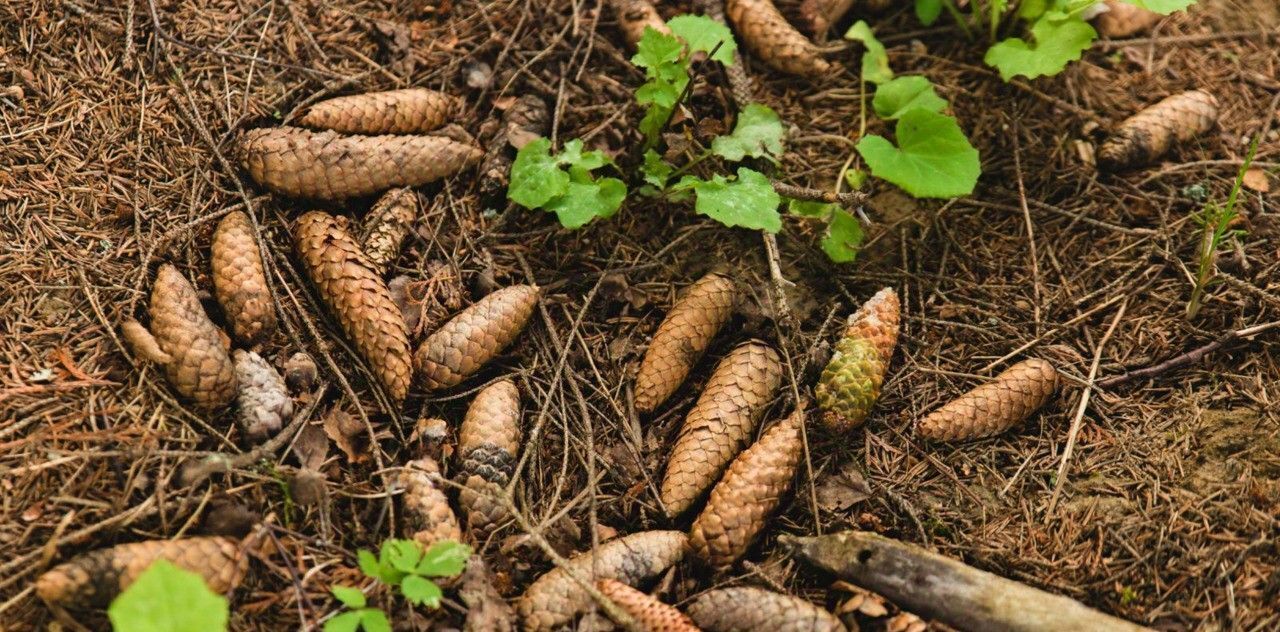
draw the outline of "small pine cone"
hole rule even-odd
[[[212,273],[215,295],[232,327],[232,331],[236,338],[250,346],[265,342],[276,331],[277,319],[272,298],[268,289],[264,267],[250,218],[243,212],[237,211],[229,214],[220,221],[214,234],[211,249]]]
[[[165,367],[167,378],[178,393],[201,409],[210,411],[225,408],[233,402],[237,389],[234,365],[224,346],[222,332],[208,318],[193,286],[169,263],[160,267],[150,299],[151,333],[160,350],[172,359]]]
[[[846,628],[835,616],[803,599],[758,588],[748,587],[739,587],[708,591],[697,597],[685,610],[699,627],[708,632],[845,632]]]
[[[426,548],[441,540],[462,541],[461,529],[444,493],[432,478],[439,475],[439,466],[431,458],[422,458],[408,463],[398,476],[399,486],[404,490],[403,505],[409,517],[407,523],[412,531],[411,537]]]
[[[1039,359],[1029,359],[1010,367],[989,382],[974,389],[936,410],[917,423],[917,434],[924,438],[941,441],[958,441],[992,436],[1003,432],[1022,422],[1051,398],[1058,386],[1058,373],[1050,363]]]
[[[334,200],[371,195],[394,187],[419,186],[453,175],[479,162],[483,155],[481,149],[439,136],[344,136],[332,131],[314,132],[304,129],[284,127],[249,130],[243,135],[240,145],[240,160],[254,180],[271,191],[293,197]]]
[[[1107,170],[1116,170],[1151,163],[1169,151],[1175,142],[1187,142],[1209,131],[1217,124],[1219,113],[1218,100],[1212,95],[1202,90],[1194,90],[1171,96],[1143,110],[1121,123],[1114,134],[1104,142],[1097,152],[1097,159],[1100,167]]]
[[[411,188],[399,188],[391,190],[384,194],[372,208],[362,224],[359,239],[361,246],[369,260],[370,268],[379,276],[385,275],[388,267],[398,258],[404,238],[408,235],[418,214],[418,197]]]
[[[424,88],[403,89],[337,97],[314,104],[297,121],[300,126],[352,134],[412,134],[429,132],[442,126],[456,116],[461,109],[461,103],[456,97]]]
[[[687,288],[660,325],[642,360],[636,379],[635,392],[635,408],[642,413],[651,412],[667,400],[682,383],[718,332],[731,317],[737,295],[735,283],[730,277],[712,271]]]
[[[631,48],[635,49],[642,38],[646,28],[652,28],[662,33],[670,35],[671,31],[650,0],[610,0],[609,4],[617,18],[619,28],[622,32],[626,41]]]
[[[293,415],[293,402],[288,393],[284,380],[272,365],[254,352],[235,349],[233,356],[239,390],[237,397],[237,420],[250,439],[258,441],[276,434]]]
[[[855,429],[864,422],[879,396],[888,366],[897,343],[900,327],[900,301],[893,288],[885,288],[875,295],[850,317],[842,339],[836,345],[832,358],[823,372],[815,389],[818,406],[824,410],[823,423],[832,433],[843,434]]]
[[[782,366],[777,352],[765,343],[754,340],[740,344],[719,363],[694,407],[687,416],[673,449],[661,487],[661,496],[668,518],[674,518],[683,513],[709,488],[717,481],[725,469],[754,433],[760,418],[781,384]]]
[[[130,585],[156,560],[165,560],[184,570],[199,574],[213,592],[223,594],[234,590],[243,580],[248,568],[248,557],[242,552],[238,541],[224,537],[195,537],[185,539],[148,541],[119,545],[81,555],[46,572],[36,580],[36,593],[48,606],[72,609],[89,609],[106,607],[117,595]]]
[[[747,48],[768,65],[778,71],[813,78],[828,74],[832,66],[822,58],[817,47],[789,23],[770,0],[727,0],[725,6],[727,15],[741,36]]]
[[[781,501],[793,478],[802,454],[802,429],[805,417],[803,408],[798,407],[792,414],[770,429],[753,445],[736,458],[712,492],[706,506],[690,530],[690,544],[693,551],[713,568],[724,571],[743,556],[765,526],[768,518]]]
[[[356,348],[366,361],[393,400],[401,402],[407,394],[412,371],[409,342],[403,317],[392,299],[385,283],[371,270],[367,259],[360,247],[336,218],[321,212],[310,212],[299,218],[294,225],[295,248],[310,278]]]
[[[506,516],[505,507],[491,496],[500,493],[512,476],[521,441],[519,392],[515,384],[506,379],[491,385],[480,391],[468,409],[459,431],[458,446],[460,465],[459,481],[464,487],[459,494],[459,502],[465,516],[468,529],[482,542]]]
[[[496,291],[462,311],[425,340],[415,352],[415,362],[427,389],[434,391],[455,386],[473,374],[509,346],[523,330],[534,310],[539,296],[539,288],[529,285],[516,285]]]
[[[570,572],[587,582],[602,579],[613,579],[629,585],[637,584],[656,576],[682,559],[687,547],[687,535],[676,531],[645,531],[618,538],[602,544],[593,552],[589,551],[575,556],[567,561],[566,566],[553,568],[531,584],[519,601],[518,610],[526,632],[550,631],[571,624],[576,616],[593,608],[594,603],[589,595],[570,577]]]
[[[308,354],[304,352],[296,352],[285,362],[285,369],[284,380],[290,392],[296,395],[311,390],[317,380],[318,372],[314,359]]]
[[[645,632],[699,632],[693,622],[676,608],[624,583],[611,579],[601,579],[596,584],[599,591],[635,620]]]
[[[1117,0],[1104,0],[1107,10],[1097,16],[1094,20],[1094,24],[1101,35],[1108,38],[1125,38],[1150,29],[1160,22],[1163,16],[1153,11]]]
[[[502,127],[490,143],[480,170],[479,194],[482,201],[490,208],[500,208],[506,204],[505,196],[515,152],[532,140],[547,134],[550,123],[550,115],[545,101],[538,96],[527,94],[518,98],[504,113]]]

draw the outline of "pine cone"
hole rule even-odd
[[[473,374],[509,346],[524,328],[536,305],[540,289],[530,285],[518,285],[501,289],[483,298],[454,317],[424,341],[415,353],[414,360],[428,390],[439,390],[455,386]]]
[[[233,363],[225,348],[220,330],[207,317],[194,288],[171,264],[164,264],[159,269],[150,299],[151,333],[158,348],[171,359],[164,367],[169,381],[178,393],[201,409],[210,411],[228,407],[235,398],[237,387]]]
[[[314,104],[297,122],[300,126],[354,134],[411,134],[428,132],[444,125],[461,111],[461,103],[456,97],[424,88],[403,89],[337,97]]]
[[[598,590],[634,619],[646,632],[700,632],[691,620],[677,609],[643,592],[616,580],[602,579],[596,583]]]
[[[708,591],[699,596],[685,610],[697,625],[708,632],[845,632],[846,628],[835,616],[803,599],[762,589],[749,587],[739,587]]]
[[[277,321],[274,304],[268,287],[263,263],[250,219],[245,213],[238,211],[229,214],[220,221],[214,234],[211,249],[212,273],[215,295],[232,326],[233,333],[237,339],[250,346],[265,342],[275,332]]]
[[[441,540],[461,541],[462,537],[460,526],[443,491],[437,486],[432,477],[440,475],[439,466],[431,458],[422,458],[408,463],[398,476],[399,486],[404,490],[403,505],[409,518],[407,523],[412,531],[411,537],[426,548]]]
[[[1175,142],[1187,142],[1209,131],[1218,123],[1219,109],[1217,99],[1209,93],[1199,90],[1193,90],[1169,97],[1143,110],[1121,123],[1114,134],[1104,142],[1097,152],[1098,166],[1108,170],[1116,170],[1150,163],[1169,151]]]
[[[391,190],[384,194],[372,208],[362,223],[359,240],[362,248],[368,258],[372,270],[379,276],[384,276],[388,268],[399,256],[404,239],[410,231],[418,215],[418,197],[411,188],[400,188]]]
[[[662,33],[670,35],[671,31],[654,6],[649,0],[610,0],[609,5],[617,18],[619,28],[628,44],[632,49],[636,48],[644,33],[646,28],[652,28]]]
[[[825,411],[823,418],[824,425],[833,433],[844,434],[856,428],[864,422],[878,397],[899,335],[900,307],[898,296],[892,288],[885,288],[875,295],[850,317],[843,337],[836,345],[832,358],[820,377],[815,393],[819,407]]]
[[[893,6],[894,0],[804,0],[799,7],[800,18],[798,21],[802,29],[811,35],[818,37],[820,41],[825,41],[825,35],[833,26],[841,22],[845,15],[856,5],[860,15],[864,13],[881,13]]]
[[[789,23],[770,0],[726,0],[725,6],[727,15],[739,33],[747,48],[769,66],[781,72],[814,78],[828,74],[832,66],[823,59],[817,47]]]
[[[642,413],[651,412],[663,403],[679,387],[717,333],[731,317],[738,292],[732,278],[712,271],[687,288],[660,325],[642,361],[636,378],[635,395],[635,408]]]
[[[261,440],[276,434],[293,415],[293,402],[289,395],[284,380],[272,365],[254,352],[237,349],[232,353],[239,390],[237,396],[237,418],[241,427],[252,440]]]
[[[514,383],[502,379],[479,392],[465,415],[459,432],[458,445],[460,464],[458,481],[464,487],[459,494],[459,501],[466,518],[468,528],[479,542],[485,540],[506,516],[505,508],[491,496],[502,493],[502,488],[509,482],[515,466],[521,440],[519,392]]]
[[[1009,367],[992,381],[978,387],[936,410],[918,422],[917,435],[929,439],[943,441],[956,441],[992,436],[1003,432],[1022,422],[1051,398],[1058,386],[1058,375],[1051,363],[1038,359],[1029,359]]]

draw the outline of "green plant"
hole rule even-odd
[[[469,546],[450,540],[437,542],[424,551],[420,544],[412,540],[389,539],[383,542],[378,556],[367,550],[358,551],[358,565],[365,575],[397,590],[412,605],[438,608],[443,591],[431,578],[452,577],[461,573],[472,552]],[[360,589],[347,586],[332,586],[331,593],[349,609],[325,622],[324,632],[352,632],[362,628],[368,632],[389,632],[391,628],[385,613],[379,609],[368,606],[366,597]]]
[[[1198,219],[1202,227],[1201,235],[1196,252],[1197,270],[1191,296],[1186,307],[1186,318],[1194,318],[1202,307],[1203,294],[1212,280],[1216,254],[1225,240],[1241,235],[1243,231],[1230,229],[1231,224],[1239,216],[1236,208],[1245,175],[1251,166],[1256,153],[1260,137],[1255,137],[1241,166],[1225,203],[1221,204],[1214,201],[1206,202]]]
[[[229,614],[228,602],[224,597],[213,592],[198,574],[181,569],[165,560],[155,562],[110,604],[107,614],[114,630],[133,632],[221,632],[227,629]]]

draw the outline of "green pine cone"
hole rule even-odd
[[[865,421],[880,393],[886,370],[886,360],[871,340],[859,337],[845,337],[837,342],[832,359],[822,373],[815,391],[817,402],[824,411],[823,422],[833,432],[846,432],[859,426]]]

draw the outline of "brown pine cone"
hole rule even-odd
[[[366,256],[338,219],[321,212],[310,212],[299,218],[294,225],[295,248],[311,280],[357,350],[361,354],[393,400],[402,401],[407,393],[412,371],[410,352],[405,323],[384,282],[371,270]]]
[[[712,492],[706,506],[689,531],[691,549],[714,569],[724,571],[743,556],[765,526],[768,518],[781,501],[793,478],[802,454],[802,429],[805,417],[803,409],[798,407],[793,413],[766,432],[759,440],[736,458]]]
[[[425,549],[442,540],[461,541],[462,535],[458,520],[449,505],[448,498],[432,478],[440,474],[439,465],[429,457],[408,462],[398,477],[398,484],[404,490],[403,505],[408,516],[407,524],[412,532],[410,537],[421,544]]]
[[[70,609],[104,608],[157,560],[165,560],[184,570],[199,574],[214,593],[225,594],[238,587],[248,570],[248,557],[242,552],[238,541],[224,537],[194,537],[185,539],[136,542],[98,550],[79,556],[44,573],[36,580],[36,594],[49,606]]]
[[[859,10],[859,14],[884,12],[894,4],[894,0],[804,0],[800,5],[797,23],[803,31],[816,37],[821,41],[825,41],[827,32],[835,25],[839,23],[850,10],[856,6]]]
[[[1147,164],[1156,160],[1170,150],[1175,142],[1187,142],[1211,130],[1217,124],[1219,113],[1218,101],[1213,95],[1201,90],[1194,90],[1171,96],[1143,110],[1121,123],[1113,135],[1104,142],[1097,152],[1097,158],[1100,168],[1114,170]]]
[[[842,339],[837,342],[831,359],[821,375],[815,390],[818,405],[825,411],[822,420],[828,430],[836,434],[844,434],[860,426],[866,419],[879,396],[890,361],[897,343],[900,327],[900,301],[893,288],[885,288],[875,295],[850,317]]]
[[[803,599],[758,588],[748,587],[739,587],[707,591],[696,598],[685,610],[697,625],[708,632],[845,632],[846,628],[835,616]]]
[[[411,188],[398,188],[386,192],[371,209],[361,225],[359,239],[361,246],[369,260],[370,268],[379,276],[384,276],[389,266],[399,257],[403,240],[409,233],[418,214],[418,197]]]
[[[570,577],[570,573],[576,574],[581,580],[589,582],[601,579],[614,579],[626,584],[633,585],[650,579],[681,560],[687,548],[687,536],[679,531],[645,531],[618,538],[600,545],[596,551],[579,554],[568,560],[565,566],[553,568],[531,584],[519,601],[518,608],[525,632],[549,631],[571,624],[576,616],[593,608],[594,603],[589,595]]]
[[[211,411],[229,406],[236,396],[237,388],[234,366],[225,348],[220,330],[207,317],[194,288],[173,265],[164,264],[159,269],[150,299],[151,333],[159,349],[172,360],[164,366],[168,380],[177,392],[200,409]]]
[[[509,481],[515,466],[521,439],[519,390],[510,380],[501,380],[481,390],[468,409],[459,431],[458,446],[460,464],[458,482],[464,486],[459,493],[459,502],[465,516],[468,528],[478,541],[484,541],[506,515],[506,510],[501,503],[492,498],[492,494],[500,494]]]
[[[539,288],[529,285],[516,285],[496,291],[470,306],[446,323],[423,342],[414,354],[416,366],[427,389],[433,391],[455,386],[473,374],[509,346],[524,328],[533,312],[539,296]]]
[[[277,320],[273,301],[268,287],[263,263],[250,219],[245,213],[237,211],[229,214],[220,221],[214,234],[211,249],[212,274],[215,294],[227,318],[231,322],[233,334],[243,343],[251,346],[265,342],[275,332]]]
[[[314,104],[297,121],[300,126],[354,134],[407,134],[424,133],[443,126],[459,113],[462,104],[456,97],[424,88],[403,89],[337,97]]]
[[[612,579],[601,579],[596,584],[598,590],[636,621],[645,632],[699,632],[693,622],[676,608],[626,584]]]
[[[652,3],[648,0],[610,0],[609,4],[617,18],[619,28],[622,32],[626,41],[631,48],[636,48],[643,35],[646,28],[652,28],[664,34],[671,34],[670,30]]]
[[[1094,24],[1099,34],[1108,38],[1125,38],[1150,29],[1160,22],[1163,16],[1153,11],[1117,0],[1105,0],[1107,11],[1098,15],[1094,20]]]
[[[545,100],[535,95],[527,94],[520,97],[504,112],[502,127],[490,142],[480,173],[479,195],[488,208],[501,208],[506,206],[506,191],[509,181],[510,172],[516,151],[532,140],[547,134],[550,126],[550,116]]]
[[[439,136],[345,136],[331,131],[315,132],[298,128],[282,127],[250,130],[243,135],[240,146],[240,160],[254,180],[273,192],[295,197],[330,200],[337,200],[374,194],[395,187],[418,186],[453,175],[479,162],[483,155],[481,149]]]
[[[679,387],[717,333],[731,317],[737,295],[736,285],[731,278],[718,272],[711,272],[687,288],[660,325],[642,360],[636,379],[635,392],[635,409],[642,413],[651,412],[663,403]]]
[[[763,342],[752,340],[739,345],[719,363],[694,407],[687,416],[672,452],[661,488],[661,497],[668,517],[674,518],[688,509],[717,479],[754,433],[760,417],[780,386],[782,375],[782,365],[777,352]]]
[[[771,0],[726,0],[725,6],[727,15],[739,33],[747,48],[769,66],[781,72],[814,78],[828,74],[832,66],[821,57],[820,51],[812,42],[794,28],[777,9]]]
[[[237,349],[232,352],[239,387],[237,398],[237,420],[250,439],[256,441],[265,439],[277,433],[293,415],[293,402],[288,393],[285,382],[275,368],[255,352]]]
[[[1022,422],[1051,398],[1058,386],[1058,375],[1051,363],[1038,359],[1029,359],[1009,367],[991,381],[972,390],[940,408],[918,422],[917,435],[929,439],[943,441],[956,441],[992,436],[1003,432]]]

